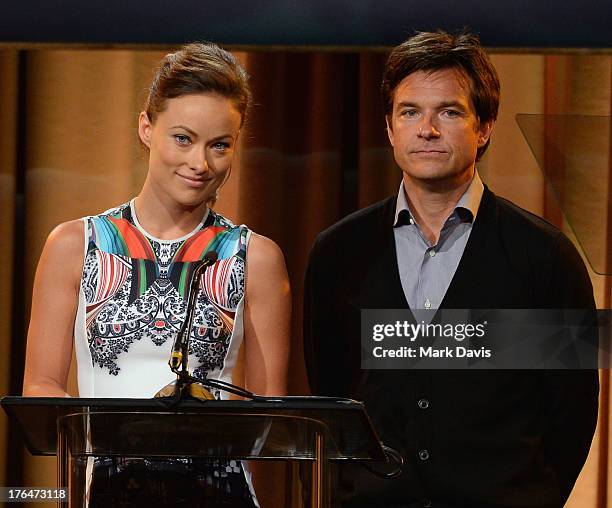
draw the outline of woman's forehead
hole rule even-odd
[[[232,100],[216,94],[204,93],[206,94],[190,94],[166,100],[164,110],[159,113],[157,121],[165,124],[188,123],[194,128],[211,127],[217,126],[233,130],[239,128],[241,120],[241,116]]]

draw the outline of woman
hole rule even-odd
[[[149,153],[149,169],[142,191],[131,201],[101,214],[61,224],[49,235],[36,272],[27,349],[24,388],[25,396],[66,396],[66,386],[74,339],[80,397],[153,397],[156,392],[175,378],[167,363],[174,338],[184,320],[189,279],[196,262],[214,249],[219,259],[202,276],[191,335],[189,366],[193,375],[229,381],[244,336],[246,388],[258,394],[285,395],[290,311],[290,291],[283,255],[274,242],[241,226],[235,226],[210,208],[229,172],[250,99],[246,73],[231,54],[214,45],[191,44],[163,59],[138,122],[139,138]]]

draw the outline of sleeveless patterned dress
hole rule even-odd
[[[202,222],[190,233],[176,240],[161,240],[151,236],[138,224],[133,201],[98,215],[84,218],[85,255],[75,327],[75,346],[78,370],[78,387],[80,397],[106,397],[151,398],[164,386],[177,377],[169,370],[168,362],[173,342],[185,318],[189,284],[195,264],[213,249],[219,258],[201,277],[189,347],[189,371],[197,377],[207,377],[230,382],[243,336],[243,320],[246,254],[251,232],[244,226],[236,226],[213,210],[208,210]],[[223,463],[202,459],[186,459],[151,461],[140,459],[97,459],[93,476],[94,501],[90,506],[103,506],[111,501],[104,495],[121,491],[123,484],[134,486],[134,479],[143,476],[148,480],[158,471],[162,482],[174,477],[170,485],[156,486],[153,493],[130,491],[133,499],[117,506],[143,505],[166,506],[158,492],[167,492],[168,506],[176,505],[177,495],[192,491],[195,496],[204,499],[204,488],[222,506],[255,506],[250,485],[240,462]],[[216,398],[227,398],[225,393],[212,390]],[[233,504],[229,498],[245,502]],[[199,506],[191,501],[185,506]],[[224,491],[221,497],[214,491]],[[218,506],[208,501],[206,506]]]
[[[174,339],[185,317],[187,293],[194,263],[202,259],[209,250],[216,250],[219,260],[206,270],[196,302],[196,311],[190,340],[189,369],[194,374],[229,381],[243,337],[243,305],[246,253],[250,232],[245,226],[236,226],[210,209],[200,225],[188,235],[172,241],[160,240],[149,235],[138,223],[132,202],[96,216],[85,218],[86,249],[75,332],[79,393],[81,397],[113,397],[146,398],[153,397],[157,391],[175,378],[167,364]]]

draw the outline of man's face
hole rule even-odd
[[[394,91],[393,110],[387,118],[387,130],[396,161],[404,173],[404,181],[432,185],[459,186],[470,179],[473,173],[478,148],[485,145],[491,133],[492,122],[481,123],[477,117],[470,96],[468,81],[457,71],[452,68],[431,72],[418,71],[409,75],[401,81]]]

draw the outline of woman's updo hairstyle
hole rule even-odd
[[[158,114],[164,111],[167,100],[181,96],[205,93],[215,93],[232,101],[241,116],[241,126],[244,122],[246,114],[251,101],[251,94],[248,84],[248,75],[235,56],[227,51],[212,43],[192,43],[185,46],[177,52],[166,55],[161,62],[151,85],[145,107],[149,120],[154,123]]]

